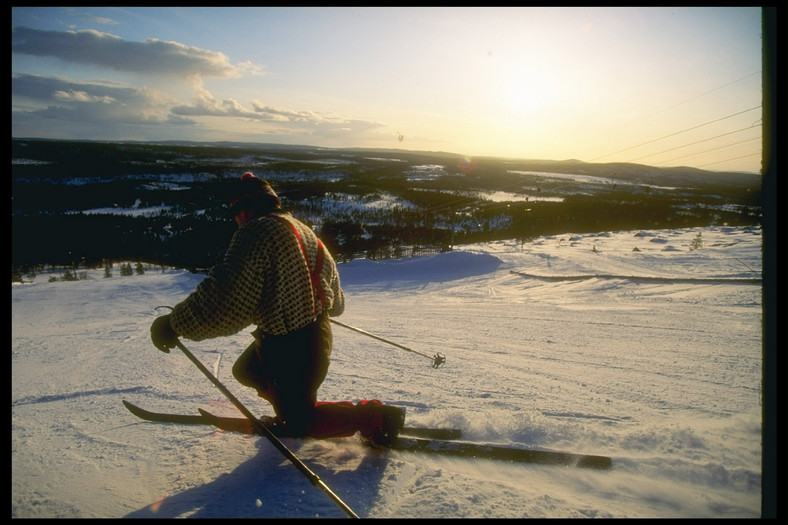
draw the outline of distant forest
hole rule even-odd
[[[711,172],[689,168],[659,168],[630,164],[588,164],[577,161],[536,161],[494,158],[467,159],[454,154],[387,150],[331,149],[291,146],[218,143],[111,143],[12,139],[12,276],[46,266],[95,267],[114,261],[133,261],[203,271],[219,262],[236,227],[227,214],[227,181],[249,171],[269,180],[288,210],[315,229],[339,262],[361,257],[377,259],[451,250],[454,245],[508,239],[527,241],[541,235],[603,231],[759,224],[762,219],[760,175]]]

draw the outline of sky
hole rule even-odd
[[[432,360],[339,326],[335,327],[331,366],[319,393],[321,401],[376,399],[405,408],[408,425],[460,428],[465,440],[610,456],[611,470],[445,458],[406,452],[376,452],[362,445],[358,437],[332,440],[282,440],[293,453],[362,518],[755,518],[776,512],[776,428],[762,425],[762,413],[777,414],[762,380],[762,283],[762,237],[760,227],[719,227],[587,233],[539,237],[524,245],[513,240],[465,246],[438,255],[382,261],[359,259],[338,265],[347,305],[339,321],[427,355],[443,352],[447,363],[434,370]],[[121,276],[116,264],[111,278],[103,278],[103,269],[85,270],[79,281],[64,281],[43,270],[12,285],[11,518],[203,517],[208,518],[341,518],[345,515],[265,438],[218,431],[209,427],[152,423],[139,420],[123,407],[123,399],[149,410],[196,415],[199,407],[218,415],[240,417],[240,413],[178,349],[164,355],[150,344],[149,328],[161,305],[174,305],[188,295],[205,276],[151,266],[141,275]],[[233,336],[196,342],[183,340],[185,347],[255,415],[273,415],[270,405],[232,379],[231,366],[252,340],[250,327]],[[774,436],[762,445],[767,427]]]
[[[468,157],[487,156],[595,162],[633,162],[657,166],[691,166],[714,171],[761,171],[761,9],[757,7],[486,8],[258,7],[12,7],[12,137],[118,141],[137,140],[239,141],[337,147],[394,148],[423,151],[445,151]]]

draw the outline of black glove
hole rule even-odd
[[[151,326],[151,338],[154,346],[163,352],[169,353],[169,349],[177,346],[178,338],[178,334],[175,332],[170,323],[170,314],[157,317]]]

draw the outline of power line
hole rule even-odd
[[[745,110],[710,121],[700,125],[695,126],[669,134],[659,138],[655,139],[605,155],[591,160],[592,162],[613,155],[634,149],[644,145],[652,143],[696,129],[703,127],[707,125],[727,119],[751,111],[761,108],[761,105]]]
[[[675,150],[716,139],[725,136],[741,132],[752,128],[754,126],[750,126],[737,130],[725,133],[712,137],[700,140],[665,150],[664,150],[646,155],[631,160],[630,162],[634,162],[645,158]]]
[[[612,153],[595,158],[591,162],[613,155],[684,133],[761,108],[761,105],[732,114],[655,139]],[[726,84],[707,91],[634,121],[629,124],[643,120],[660,113],[674,108],[686,103],[704,96],[761,73],[761,71],[756,71]],[[438,213],[454,208],[462,203],[469,205],[486,201],[483,197],[465,196],[459,196],[452,202],[430,207],[423,211],[427,212]],[[749,129],[756,126],[760,121],[756,121],[752,126],[706,139],[687,144],[678,147],[647,155],[633,161],[697,144]],[[706,151],[712,151],[755,139],[749,139]],[[505,185],[497,190],[501,191],[510,186],[519,186],[519,182],[511,185]],[[706,152],[702,152],[683,156],[678,158],[702,154]],[[743,158],[758,154],[754,153],[736,158]],[[495,205],[495,203],[486,203],[483,207]],[[714,162],[706,165],[716,164],[720,162]]]
[[[759,152],[755,152],[750,154],[738,157],[727,159],[720,161],[704,164],[697,167],[701,167],[706,166],[717,164],[734,160],[739,160],[737,159],[745,158],[757,155],[761,155],[761,153]]]
[[[761,136],[752,138],[737,142],[724,145],[699,152],[693,153],[679,157],[677,157],[661,162],[663,164],[689,157],[700,155],[714,151],[749,142],[756,140],[762,140]]]
[[[619,129],[652,117],[663,112],[668,111],[689,102],[707,95],[758,74],[762,74],[760,70],[728,83],[690,98],[666,108],[662,109],[638,119],[637,119],[615,129]],[[593,140],[601,136],[615,130],[611,129],[596,136],[589,140]]]

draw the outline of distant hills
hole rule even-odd
[[[761,175],[747,173],[706,171],[687,167],[665,168],[619,163],[594,164],[573,160],[554,161],[483,157],[470,159],[453,153],[385,149],[335,149],[274,144],[166,142],[113,142],[12,139],[12,267],[46,264],[99,264],[102,260],[132,259],[197,269],[217,263],[235,228],[226,216],[226,181],[248,170],[269,179],[287,207],[315,228],[339,259],[397,257],[429,250],[450,250],[453,244],[508,238],[528,239],[548,233],[703,226],[713,224],[751,224],[761,221]]]

